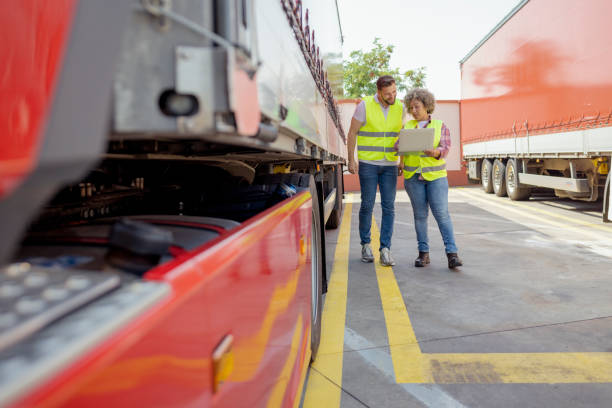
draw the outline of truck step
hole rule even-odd
[[[21,341],[0,351],[0,407],[14,402],[29,391],[68,367],[82,356],[133,320],[170,295],[170,285],[161,282],[121,279],[120,286],[118,277],[109,273],[76,273],[73,268],[71,276],[61,275],[64,279],[63,285],[70,288],[71,298],[79,297],[81,302],[86,298],[94,299],[88,303],[79,307],[74,304],[65,306],[50,302],[46,298],[44,303],[47,313],[40,312],[37,316],[46,315],[39,320],[54,320],[56,316],[64,315],[36,331],[31,329],[32,324],[20,319],[18,324],[11,329],[3,331],[3,335],[12,336],[14,331],[27,331],[20,327],[26,327],[33,333]],[[3,279],[7,275],[22,273],[24,277],[39,272],[35,267],[33,271],[22,264],[14,264],[2,271]],[[11,308],[8,312],[2,311],[3,316],[9,313],[18,313]],[[62,312],[53,312],[53,306],[61,308]],[[54,277],[52,282],[62,283],[61,279]],[[4,340],[9,344],[15,342]],[[36,324],[41,324],[35,318]]]
[[[115,288],[120,284],[119,275],[108,273],[99,273],[63,268],[43,268],[34,266],[24,262],[12,264],[0,270],[0,351],[28,337],[45,326]]]

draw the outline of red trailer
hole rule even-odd
[[[164,0],[22,0],[4,5],[0,18],[0,74],[3,96],[0,100],[0,406],[114,406],[294,407],[299,403],[308,365],[319,347],[322,295],[326,285],[324,228],[337,227],[342,210],[342,169],[346,156],[346,144],[334,95],[342,85],[327,79],[327,70],[341,65],[341,34],[335,2],[279,0],[228,2],[205,0],[175,2]]]
[[[605,198],[604,214],[608,212],[608,191],[604,194],[612,150],[612,32],[608,17],[612,14],[612,4],[605,0],[591,0],[587,2],[574,2],[567,0],[527,0],[520,2],[461,62],[461,128],[463,157],[467,160],[469,179],[480,180],[485,191],[516,200],[528,199],[534,186],[554,189],[557,196],[590,201]]]

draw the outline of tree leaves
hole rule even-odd
[[[345,97],[352,98],[359,98],[376,93],[376,80],[383,75],[390,75],[395,78],[397,87],[400,93],[404,93],[409,89],[415,87],[424,87],[426,75],[424,66],[400,73],[398,68],[390,69],[390,59],[395,47],[391,44],[387,45],[382,44],[380,38],[375,38],[373,42],[373,48],[369,51],[365,52],[361,50],[352,51],[349,55],[349,59],[344,61],[343,65],[344,75],[344,83]]]

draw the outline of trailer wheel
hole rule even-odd
[[[531,192],[531,188],[520,187],[518,174],[519,174],[517,161],[514,159],[510,159],[506,164],[505,178],[507,193],[509,198],[513,200],[518,201],[525,200],[529,198]]]
[[[493,193],[492,172],[492,162],[488,159],[484,159],[482,163],[481,170],[481,181],[483,189],[487,193]]]
[[[314,361],[319,347],[321,331],[322,293],[323,284],[322,280],[323,270],[323,256],[322,248],[323,242],[322,237],[321,218],[321,210],[319,202],[316,183],[314,177],[310,176],[310,192],[312,197],[311,246],[311,348],[311,360]]]
[[[492,170],[492,175],[491,175],[494,193],[499,197],[503,197],[507,194],[505,178],[505,166],[503,162],[499,159],[495,159]]]
[[[342,166],[338,165],[334,167],[334,177],[336,193],[336,198],[334,208],[331,212],[326,224],[326,228],[330,229],[334,229],[338,228],[341,220],[343,204],[343,183]]]

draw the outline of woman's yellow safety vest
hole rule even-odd
[[[427,156],[422,152],[418,154],[404,156],[404,178],[407,179],[411,178],[420,167],[423,178],[428,181],[432,181],[447,176],[446,167],[446,162],[443,158],[438,159]],[[437,148],[440,142],[443,122],[439,120],[432,119],[427,128],[435,128],[434,139],[434,148]],[[418,127],[418,122],[415,120],[411,120],[406,123],[405,128],[408,129],[413,129]]]
[[[358,159],[363,160],[380,160],[385,159],[389,161],[397,161],[397,155],[393,147],[397,139],[402,126],[402,118],[403,106],[400,100],[396,99],[395,103],[389,107],[386,119],[379,103],[375,101],[373,96],[364,98],[366,111],[366,124],[359,129],[357,140],[358,154]]]

